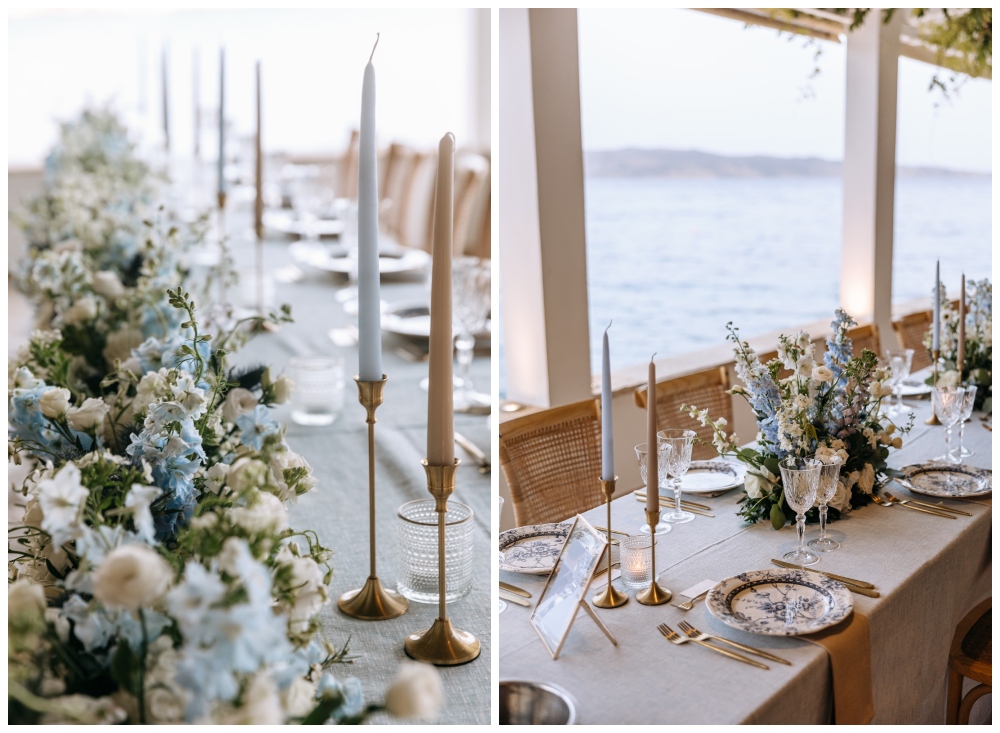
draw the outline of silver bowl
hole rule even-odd
[[[500,681],[499,690],[499,721],[501,725],[512,724],[534,724],[573,725],[576,717],[576,707],[570,694],[556,685],[518,680]]]

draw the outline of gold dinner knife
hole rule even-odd
[[[770,561],[779,567],[787,569],[802,570],[807,570],[824,576],[842,583],[852,592],[872,598],[880,598],[879,591],[873,590],[875,586],[864,581],[856,580],[837,575],[795,565],[774,559]]]
[[[532,597],[531,593],[514,585],[501,581],[500,580],[499,587],[504,591],[528,598]]]
[[[514,594],[501,590],[499,594],[500,599],[509,602],[526,607],[531,607],[531,604],[526,600]]]

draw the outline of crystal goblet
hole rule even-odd
[[[804,548],[804,536],[805,514],[815,502],[820,480],[822,463],[814,458],[803,458],[790,456],[781,460],[779,464],[782,479],[785,502],[796,512],[796,523],[798,538],[798,549],[784,555],[785,561],[801,566],[812,565],[819,561],[820,557]]]
[[[683,523],[691,521],[695,518],[692,513],[682,510],[681,505],[681,480],[690,467],[693,441],[697,434],[692,430],[678,429],[668,429],[656,433],[659,445],[669,445],[670,451],[667,462],[671,484],[674,493],[675,507],[673,511],[666,513],[663,517],[664,521],[671,523]]]
[[[914,349],[892,350],[885,351],[890,371],[890,384],[896,401],[886,409],[886,414],[893,416],[909,410],[908,406],[904,404],[902,394],[902,385],[909,376],[911,372]]]
[[[840,548],[840,543],[826,536],[826,527],[828,504],[833,498],[836,493],[843,460],[841,456],[835,455],[821,457],[815,457],[823,463],[820,472],[820,477],[815,504],[819,507],[820,523],[820,538],[809,541],[808,546],[820,552],[830,552]]]
[[[667,463],[671,446],[663,444],[658,444],[658,487],[664,485],[668,480],[668,468]],[[644,484],[649,485],[647,478],[647,443],[642,443],[635,446],[635,450],[639,461],[641,478]],[[655,535],[668,533],[671,529],[670,525],[663,522],[661,517],[661,521],[655,526]],[[648,524],[644,523],[640,528],[641,532],[648,534],[650,530]]]
[[[956,454],[959,464],[966,457],[974,455],[973,451],[964,447],[964,424],[971,416],[973,411],[977,390],[977,385],[969,385],[965,387],[965,396],[963,401],[961,415],[959,421],[959,447]]]
[[[936,457],[933,461],[948,463],[959,463],[962,459],[953,455],[951,446],[952,432],[955,425],[961,419],[966,391],[964,387],[938,386],[933,390],[932,397],[934,412],[940,422],[946,429],[946,450],[944,455]]]

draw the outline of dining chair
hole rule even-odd
[[[456,161],[456,171],[454,211],[454,243],[456,256],[466,255],[477,256],[472,250],[480,230],[479,223],[482,212],[483,197],[489,195],[488,187],[490,180],[490,163],[484,156],[472,153],[462,153]]]
[[[692,449],[692,459],[703,460],[719,457],[712,443],[713,431],[711,426],[701,426],[698,421],[679,409],[682,404],[708,410],[709,415],[713,420],[724,416],[731,427],[733,420],[732,398],[727,392],[730,386],[728,369],[724,366],[710,368],[693,374],[667,379],[656,383],[657,431],[671,428],[694,430],[699,436]],[[645,409],[648,401],[647,386],[634,391],[635,401],[640,408]]]
[[[931,356],[923,341],[925,335],[932,325],[933,319],[933,311],[929,310],[908,314],[891,323],[903,348],[913,350],[911,370],[916,371],[931,365]]]
[[[605,500],[600,485],[601,463],[601,432],[600,411],[597,399],[590,399],[537,412],[501,423],[499,433],[500,461],[509,489],[517,526],[561,521],[600,505]]]
[[[356,200],[358,192],[358,169],[360,134],[358,130],[352,130],[348,145],[341,158],[339,168],[338,184],[335,192],[338,197]]]
[[[991,597],[978,604],[959,622],[952,642],[948,664],[948,685],[946,715],[946,724],[968,724],[972,707],[978,699],[992,693],[992,629],[991,625],[992,601]],[[962,691],[964,677],[980,683],[963,696]]]
[[[855,357],[860,356],[863,350],[867,349],[873,352],[881,359],[882,355],[878,330],[877,326],[873,323],[869,324],[859,325],[849,330],[847,335],[852,341],[852,352]]]

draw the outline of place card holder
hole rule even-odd
[[[615,647],[618,643],[614,636],[585,599],[600,560],[608,543],[604,536],[592,526],[581,516],[576,515],[565,542],[530,618],[531,623],[553,660],[557,659],[581,607]]]

